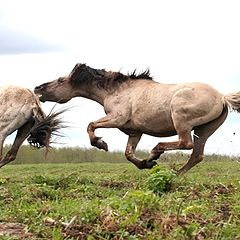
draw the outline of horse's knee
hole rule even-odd
[[[125,156],[128,161],[132,162],[135,158],[134,154],[133,153],[125,152]]]
[[[132,162],[133,157],[132,153],[131,155],[129,154],[125,154],[125,156],[127,160]]]
[[[94,124],[93,122],[90,122],[87,128],[87,131],[90,135],[90,133],[94,132],[95,129]]]
[[[131,160],[134,156],[133,150],[132,146],[128,145],[126,148],[125,152],[125,156],[127,159],[127,160],[131,161]]]

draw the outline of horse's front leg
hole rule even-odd
[[[103,150],[108,151],[108,145],[100,138],[102,137],[97,137],[94,132],[97,128],[118,128],[122,126],[126,121],[124,115],[117,115],[109,114],[104,117],[96,121],[89,123],[87,130],[90,139],[91,145]]]
[[[135,135],[130,134],[128,139],[127,146],[125,151],[125,155],[127,159],[131,162],[137,167],[140,169],[149,169],[153,167],[153,166],[157,164],[155,161],[151,161],[138,159],[135,155],[135,152],[137,145],[139,142],[141,138],[142,134],[133,134]]]

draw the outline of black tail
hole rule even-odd
[[[50,114],[42,119],[43,120],[37,120],[33,128],[30,133],[30,135],[27,140],[31,146],[38,148],[46,147],[48,149],[50,145],[52,137],[53,136],[60,136],[59,131],[60,129],[65,127],[61,118],[60,117],[61,114],[67,110],[65,109],[55,112],[50,112]]]

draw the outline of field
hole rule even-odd
[[[209,158],[194,168],[183,176],[177,177],[169,169],[174,166],[172,161],[162,163],[152,171],[139,170],[129,163],[107,163],[101,162],[53,164],[52,163],[7,165],[0,170],[0,239],[52,239],[56,240],[65,239],[162,239],[194,239],[198,240],[207,239],[240,239],[240,165],[238,161],[234,161],[229,158],[213,159]]]

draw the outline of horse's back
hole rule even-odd
[[[25,88],[14,86],[5,86],[0,88],[0,131],[2,135],[7,135],[14,131],[26,123],[31,116],[34,108],[38,107],[38,101],[35,95],[29,90]]]

